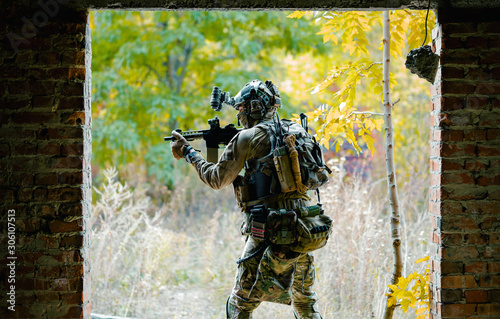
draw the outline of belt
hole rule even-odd
[[[281,209],[296,209],[296,208],[309,206],[309,202],[301,198],[295,199],[278,200],[278,196],[274,196],[246,202],[238,202],[239,206],[244,210],[252,206],[259,205],[264,205],[268,208]]]

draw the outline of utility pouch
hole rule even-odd
[[[307,253],[321,248],[325,246],[331,233],[332,221],[327,215],[321,213],[313,217],[308,216],[299,218],[297,222],[297,241],[289,247],[293,251],[301,253]],[[319,210],[312,209],[311,211],[315,213]]]
[[[299,218],[312,217],[314,217],[321,214],[324,214],[324,210],[322,209],[321,204],[319,204],[317,205],[309,206],[305,207],[301,207],[297,209],[296,210],[297,214]]]
[[[296,241],[297,235],[297,214],[292,210],[281,209],[279,210],[270,210],[267,218],[267,222],[266,229],[268,236],[269,240],[274,244],[279,245],[287,245],[292,243]]]
[[[236,179],[233,182],[233,187],[236,199],[238,203],[246,202],[250,200],[249,189],[249,188],[248,184],[244,184],[243,181],[243,177],[239,174]]]
[[[258,240],[265,240],[266,219],[267,215],[267,210],[264,205],[256,205],[250,210],[251,218],[251,232],[250,232],[252,237]]]
[[[287,151],[287,146],[276,148],[273,152],[274,157],[273,158],[278,177],[281,187],[281,191],[284,193],[293,191],[297,189],[296,183],[294,179],[293,172],[291,166],[290,157]]]

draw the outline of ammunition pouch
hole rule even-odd
[[[267,236],[270,242],[277,245],[289,245],[295,242],[297,238],[296,229],[297,231],[297,214],[292,210],[281,209],[279,210],[270,210],[268,215],[267,220],[266,226]]]
[[[268,208],[264,205],[255,205],[249,210],[247,224],[247,233],[257,240],[266,240],[275,245],[286,245],[291,251],[299,253],[307,253],[321,248],[325,246],[331,233],[332,221],[323,211],[320,205],[316,205],[304,207],[300,207],[296,209],[278,209]]]
[[[277,148],[273,151],[273,159],[277,173],[281,188],[282,192],[286,193],[287,192],[295,191],[297,188],[296,182],[294,178],[293,172],[291,166],[290,156],[288,153],[287,148],[286,146]]]
[[[301,253],[307,253],[321,248],[325,246],[327,242],[331,232],[332,221],[326,214],[321,214],[316,216],[299,218],[297,225],[297,240],[290,246],[290,250]]]

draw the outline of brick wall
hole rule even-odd
[[[433,254],[431,278],[432,310],[435,318],[500,318],[500,116],[500,10],[438,10],[438,24],[433,34],[435,51],[440,55],[440,65],[435,82],[431,89],[431,195],[430,206],[433,224]]]
[[[86,73],[85,63],[89,64],[90,40],[85,37],[87,25],[87,12],[72,12],[62,5],[62,1],[48,0],[39,2],[39,6],[31,10],[24,10],[20,8],[3,8],[0,12],[0,113],[0,193],[2,248],[9,244],[7,235],[15,236],[15,251],[2,249],[1,276],[0,318],[88,318],[90,313],[89,292],[90,288],[89,245],[87,226],[90,213],[90,123],[90,74]],[[8,212],[15,225],[15,231],[8,233]],[[15,312],[8,309],[8,300],[15,296]]]

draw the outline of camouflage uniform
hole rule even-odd
[[[316,303],[318,298],[312,290],[315,274],[313,253],[303,254],[287,251],[281,247],[271,245],[252,258],[239,264],[233,290],[228,302],[228,319],[251,318],[252,311],[263,301],[268,301],[294,305],[294,313],[297,318],[310,318],[317,319],[321,318]],[[271,143],[266,131],[260,127],[253,127],[240,131],[228,145],[216,164],[208,162],[198,153],[193,155],[191,160],[198,173],[201,180],[213,189],[220,189],[232,183],[236,178],[248,160],[254,158],[258,159],[270,153]],[[308,196],[297,192],[284,193],[281,201],[272,203],[267,207],[280,208],[294,208],[307,205]],[[242,257],[248,256],[257,250],[262,242],[248,235]],[[244,224],[242,228],[244,233],[248,225]],[[270,121],[269,116],[263,121]]]

